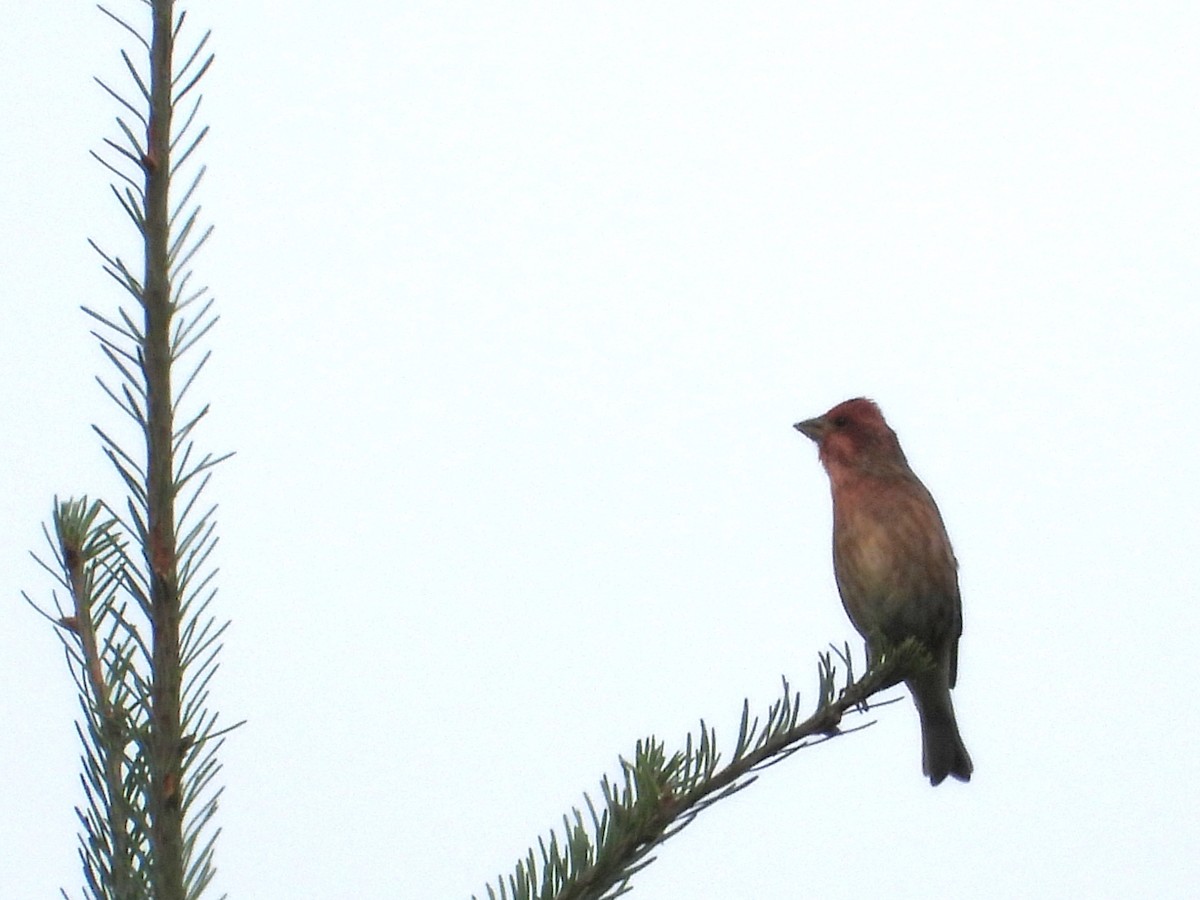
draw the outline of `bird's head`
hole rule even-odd
[[[882,474],[897,467],[907,470],[907,463],[895,432],[889,427],[876,403],[866,398],[855,398],[839,404],[821,416],[796,423],[794,427],[818,445],[821,462],[834,479],[838,474],[859,470]]]

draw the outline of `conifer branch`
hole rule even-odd
[[[52,532],[44,527],[53,562],[38,561],[71,598],[66,608],[53,593],[53,612],[34,606],[55,625],[80,697],[85,805],[78,810],[85,893],[96,900],[196,900],[212,881],[213,822],[219,797],[217,752],[231,726],[217,730],[218,717],[207,705],[227,624],[212,618],[216,505],[198,502],[216,466],[230,456],[195,449],[194,433],[210,407],[181,411],[181,403],[210,356],[205,350],[173,396],[173,367],[207,337],[217,320],[206,288],[187,291],[190,264],[213,230],[202,225],[195,194],[206,170],[189,160],[209,130],[199,126],[177,158],[175,148],[192,126],[202,98],[196,88],[213,63],[207,31],[195,42],[177,72],[172,67],[185,16],[175,16],[173,0],[141,0],[149,13],[149,36],[109,7],[100,11],[135,39],[147,56],[139,63],[122,49],[121,57],[134,91],[128,96],[97,78],[102,91],[122,107],[115,121],[120,139],[104,138],[108,152],[92,154],[116,180],[109,187],[137,231],[142,270],[90,240],[108,274],[123,288],[126,304],[109,313],[83,309],[101,327],[93,333],[118,377],[96,381],[137,432],[139,449],[126,448],[119,433],[93,426],[126,491],[123,516],[101,501],[55,499]],[[172,179],[183,168],[194,171],[182,196],[172,201]],[[176,103],[191,92],[190,110],[176,126]]]
[[[498,889],[487,885],[488,900],[610,900],[632,890],[631,877],[653,861],[652,851],[692,823],[703,810],[751,785],[762,771],[804,748],[870,726],[871,722],[843,729],[840,722],[848,712],[866,712],[869,697],[897,683],[903,673],[928,664],[928,654],[911,639],[879,657],[861,679],[855,681],[849,646],[819,655],[819,701],[814,712],[801,721],[800,694],[793,694],[785,677],[782,698],[769,708],[764,721],[750,717],[749,701],[744,702],[738,737],[728,763],[722,767],[715,729],[701,721],[697,735],[688,735],[683,749],[668,756],[663,742],[652,736],[637,742],[632,760],[621,759],[621,785],[602,777],[600,810],[585,793],[586,818],[577,807],[564,817],[562,839],[552,830],[547,841],[539,838],[538,853],[531,849],[510,877],[498,879]],[[840,688],[834,654],[846,668],[844,682]]]

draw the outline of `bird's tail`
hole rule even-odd
[[[934,669],[907,681],[920,719],[923,743],[923,770],[935,787],[949,775],[961,781],[969,781],[973,770],[973,765],[959,733],[947,680],[943,672]]]

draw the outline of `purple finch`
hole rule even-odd
[[[836,581],[848,617],[867,643],[872,659],[914,637],[928,653],[929,660],[902,675],[919,714],[923,740],[923,770],[935,786],[948,775],[969,782],[973,767],[958,730],[950,692],[956,683],[957,649],[963,626],[956,560],[935,499],[910,468],[896,436],[873,401],[857,398],[841,403],[819,417],[798,423],[794,427],[818,444],[820,459],[830,478],[833,506],[833,556]]]

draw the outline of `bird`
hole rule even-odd
[[[872,661],[912,637],[918,641],[928,656],[902,675],[918,713],[922,734],[924,772],[935,787],[949,776],[967,783],[974,767],[960,735],[951,696],[957,680],[958,645],[962,631],[962,608],[955,556],[940,512],[931,494],[910,467],[897,436],[874,401],[861,397],[840,403],[821,416],[796,423],[794,427],[817,444],[820,460],[829,476],[833,508],[833,560],[836,583],[846,614],[865,641]]]

